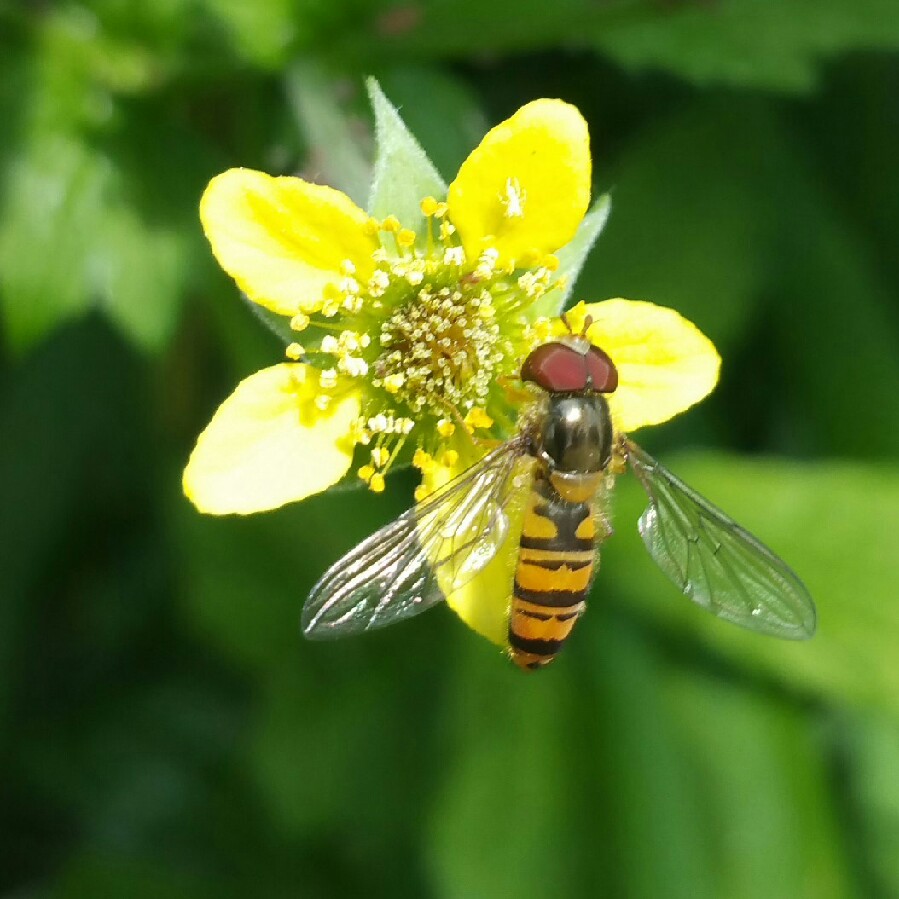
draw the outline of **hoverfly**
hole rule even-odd
[[[525,671],[542,667],[553,660],[582,614],[598,560],[598,545],[611,534],[606,509],[613,475],[629,464],[650,500],[637,525],[650,557],[686,596],[719,617],[756,632],[787,639],[807,639],[815,633],[816,613],[812,599],[798,576],[768,548],[660,464],[626,436],[614,437],[607,398],[618,386],[617,370],[609,356],[585,337],[572,335],[538,346],[527,357],[519,377],[539,387],[540,398],[521,421],[518,434],[483,457],[461,475],[368,538],[329,569],[312,590],[301,615],[304,634],[311,639],[337,638],[385,626],[423,612],[469,582],[494,556],[509,536],[509,514],[516,502],[524,507],[515,571],[510,586],[508,641],[512,660]]]

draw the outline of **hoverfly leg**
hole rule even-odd
[[[628,450],[627,438],[620,434],[613,447],[612,457],[607,469],[609,473],[616,476],[622,474],[627,470]]]

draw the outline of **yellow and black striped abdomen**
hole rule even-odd
[[[513,661],[522,669],[532,670],[550,663],[566,640],[585,607],[585,601],[592,579],[596,555],[596,538],[592,502],[571,502],[563,500],[542,474],[535,478],[524,517],[511,606],[508,637]]]

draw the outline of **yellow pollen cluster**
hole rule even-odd
[[[464,411],[485,401],[496,365],[503,360],[499,344],[499,327],[493,316],[485,316],[481,308],[492,305],[493,296],[485,289],[467,291],[444,287],[435,290],[428,284],[418,292],[414,302],[393,315],[381,325],[379,341],[383,351],[374,364],[375,385],[386,385],[389,378],[395,387],[394,393],[417,414],[427,411],[437,413],[450,408]]]
[[[322,409],[348,385],[346,379],[365,378],[363,415],[357,425],[360,444],[371,446],[372,458],[357,471],[373,491],[383,490],[383,478],[418,418],[433,418],[439,439],[449,440],[461,425],[470,432],[493,426],[486,409],[495,377],[526,330],[525,308],[555,286],[552,273],[559,267],[554,255],[535,260],[531,269],[502,260],[496,248],[486,247],[476,259],[467,257],[444,202],[428,196],[420,202],[426,225],[420,235],[403,226],[395,216],[367,220],[366,232],[379,237],[380,246],[372,253],[373,271],[360,281],[358,265],[347,259],[340,265],[340,277],[325,289],[318,315],[296,314],[290,324],[295,331],[326,333],[316,341],[290,344],[287,356],[297,359],[312,356],[321,372]],[[515,178],[508,178],[502,198],[507,217],[523,216],[527,195]]]

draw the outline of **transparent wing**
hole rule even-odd
[[[807,639],[814,634],[816,623],[815,606],[806,588],[796,574],[779,558],[758,540],[684,483],[634,443],[626,441],[627,458],[649,497],[649,505],[639,520],[639,530],[650,555],[666,575],[692,600],[717,616],[754,631],[787,639]]]
[[[332,639],[382,627],[423,612],[445,598],[441,585],[450,592],[471,580],[494,556],[508,534],[508,519],[504,510],[509,497],[530,480],[530,473],[515,476],[528,443],[523,436],[506,442],[434,494],[368,538],[331,567],[313,588],[302,612],[302,630],[310,639]]]

